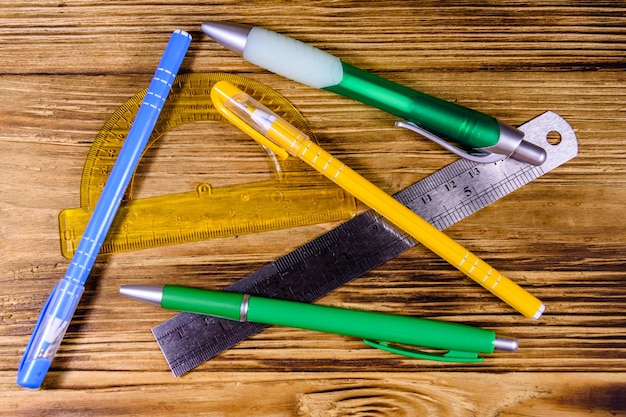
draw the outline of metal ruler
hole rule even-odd
[[[415,245],[413,240],[387,223],[371,210],[359,215],[231,285],[225,290],[306,302],[313,302],[333,290],[377,267]],[[553,112],[547,112],[519,127],[525,134],[525,139],[545,148],[548,154],[546,162],[542,166],[536,167],[510,159],[493,164],[482,165],[462,158],[393,196],[441,230],[448,227],[575,157],[578,149],[575,133],[565,120]],[[178,376],[192,369],[245,339],[261,331],[266,325],[247,322],[243,323],[188,313],[181,313],[153,328],[152,331],[174,375]],[[547,142],[551,132],[560,139],[558,144]]]
[[[281,161],[270,157],[275,172],[272,180],[214,188],[206,183],[199,183],[195,189],[179,193],[140,199],[132,199],[132,182],[101,249],[101,253],[118,252],[195,241],[346,219],[356,215],[356,204],[354,198],[319,174],[308,169],[295,157]],[[177,77],[150,139],[147,148],[169,131],[184,124],[198,121],[223,120],[210,100],[210,89],[219,80],[227,80],[261,101],[309,135],[314,135],[305,119],[287,99],[263,84],[238,75],[222,73],[189,73]],[[80,207],[63,210],[59,217],[62,256],[71,259],[145,94],[144,89],[126,101],[105,123],[92,144],[83,171],[80,190],[81,201]]]

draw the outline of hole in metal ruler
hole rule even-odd
[[[546,139],[548,143],[554,146],[560,144],[562,139],[562,137],[560,133],[556,131],[550,131],[547,135]]]

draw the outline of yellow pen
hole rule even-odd
[[[528,318],[537,319],[541,316],[545,308],[542,302],[406,207],[324,150],[307,136],[235,86],[225,81],[220,81],[212,87],[211,96],[214,105],[223,116],[262,145],[272,151],[279,157],[284,159],[290,155],[301,159],[398,227],[465,274]]]

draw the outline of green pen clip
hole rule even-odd
[[[446,353],[440,354],[429,353],[417,350],[403,348],[396,345],[391,345],[386,342],[380,342],[369,340],[364,340],[364,343],[369,346],[375,348],[388,352],[413,358],[445,362],[472,363],[483,362],[484,358],[478,356],[478,352],[473,352],[453,350],[447,351]]]
[[[412,122],[402,121],[396,121],[395,126],[412,131],[435,143],[456,155],[474,162],[486,164],[498,162],[506,158],[507,155],[485,151],[479,149],[465,150],[460,147],[453,144]]]

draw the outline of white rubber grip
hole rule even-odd
[[[247,61],[280,75],[298,82],[317,88],[331,87],[340,83],[343,77],[343,71],[340,59],[321,50],[296,40],[259,27],[253,27],[248,35],[242,57]]]

